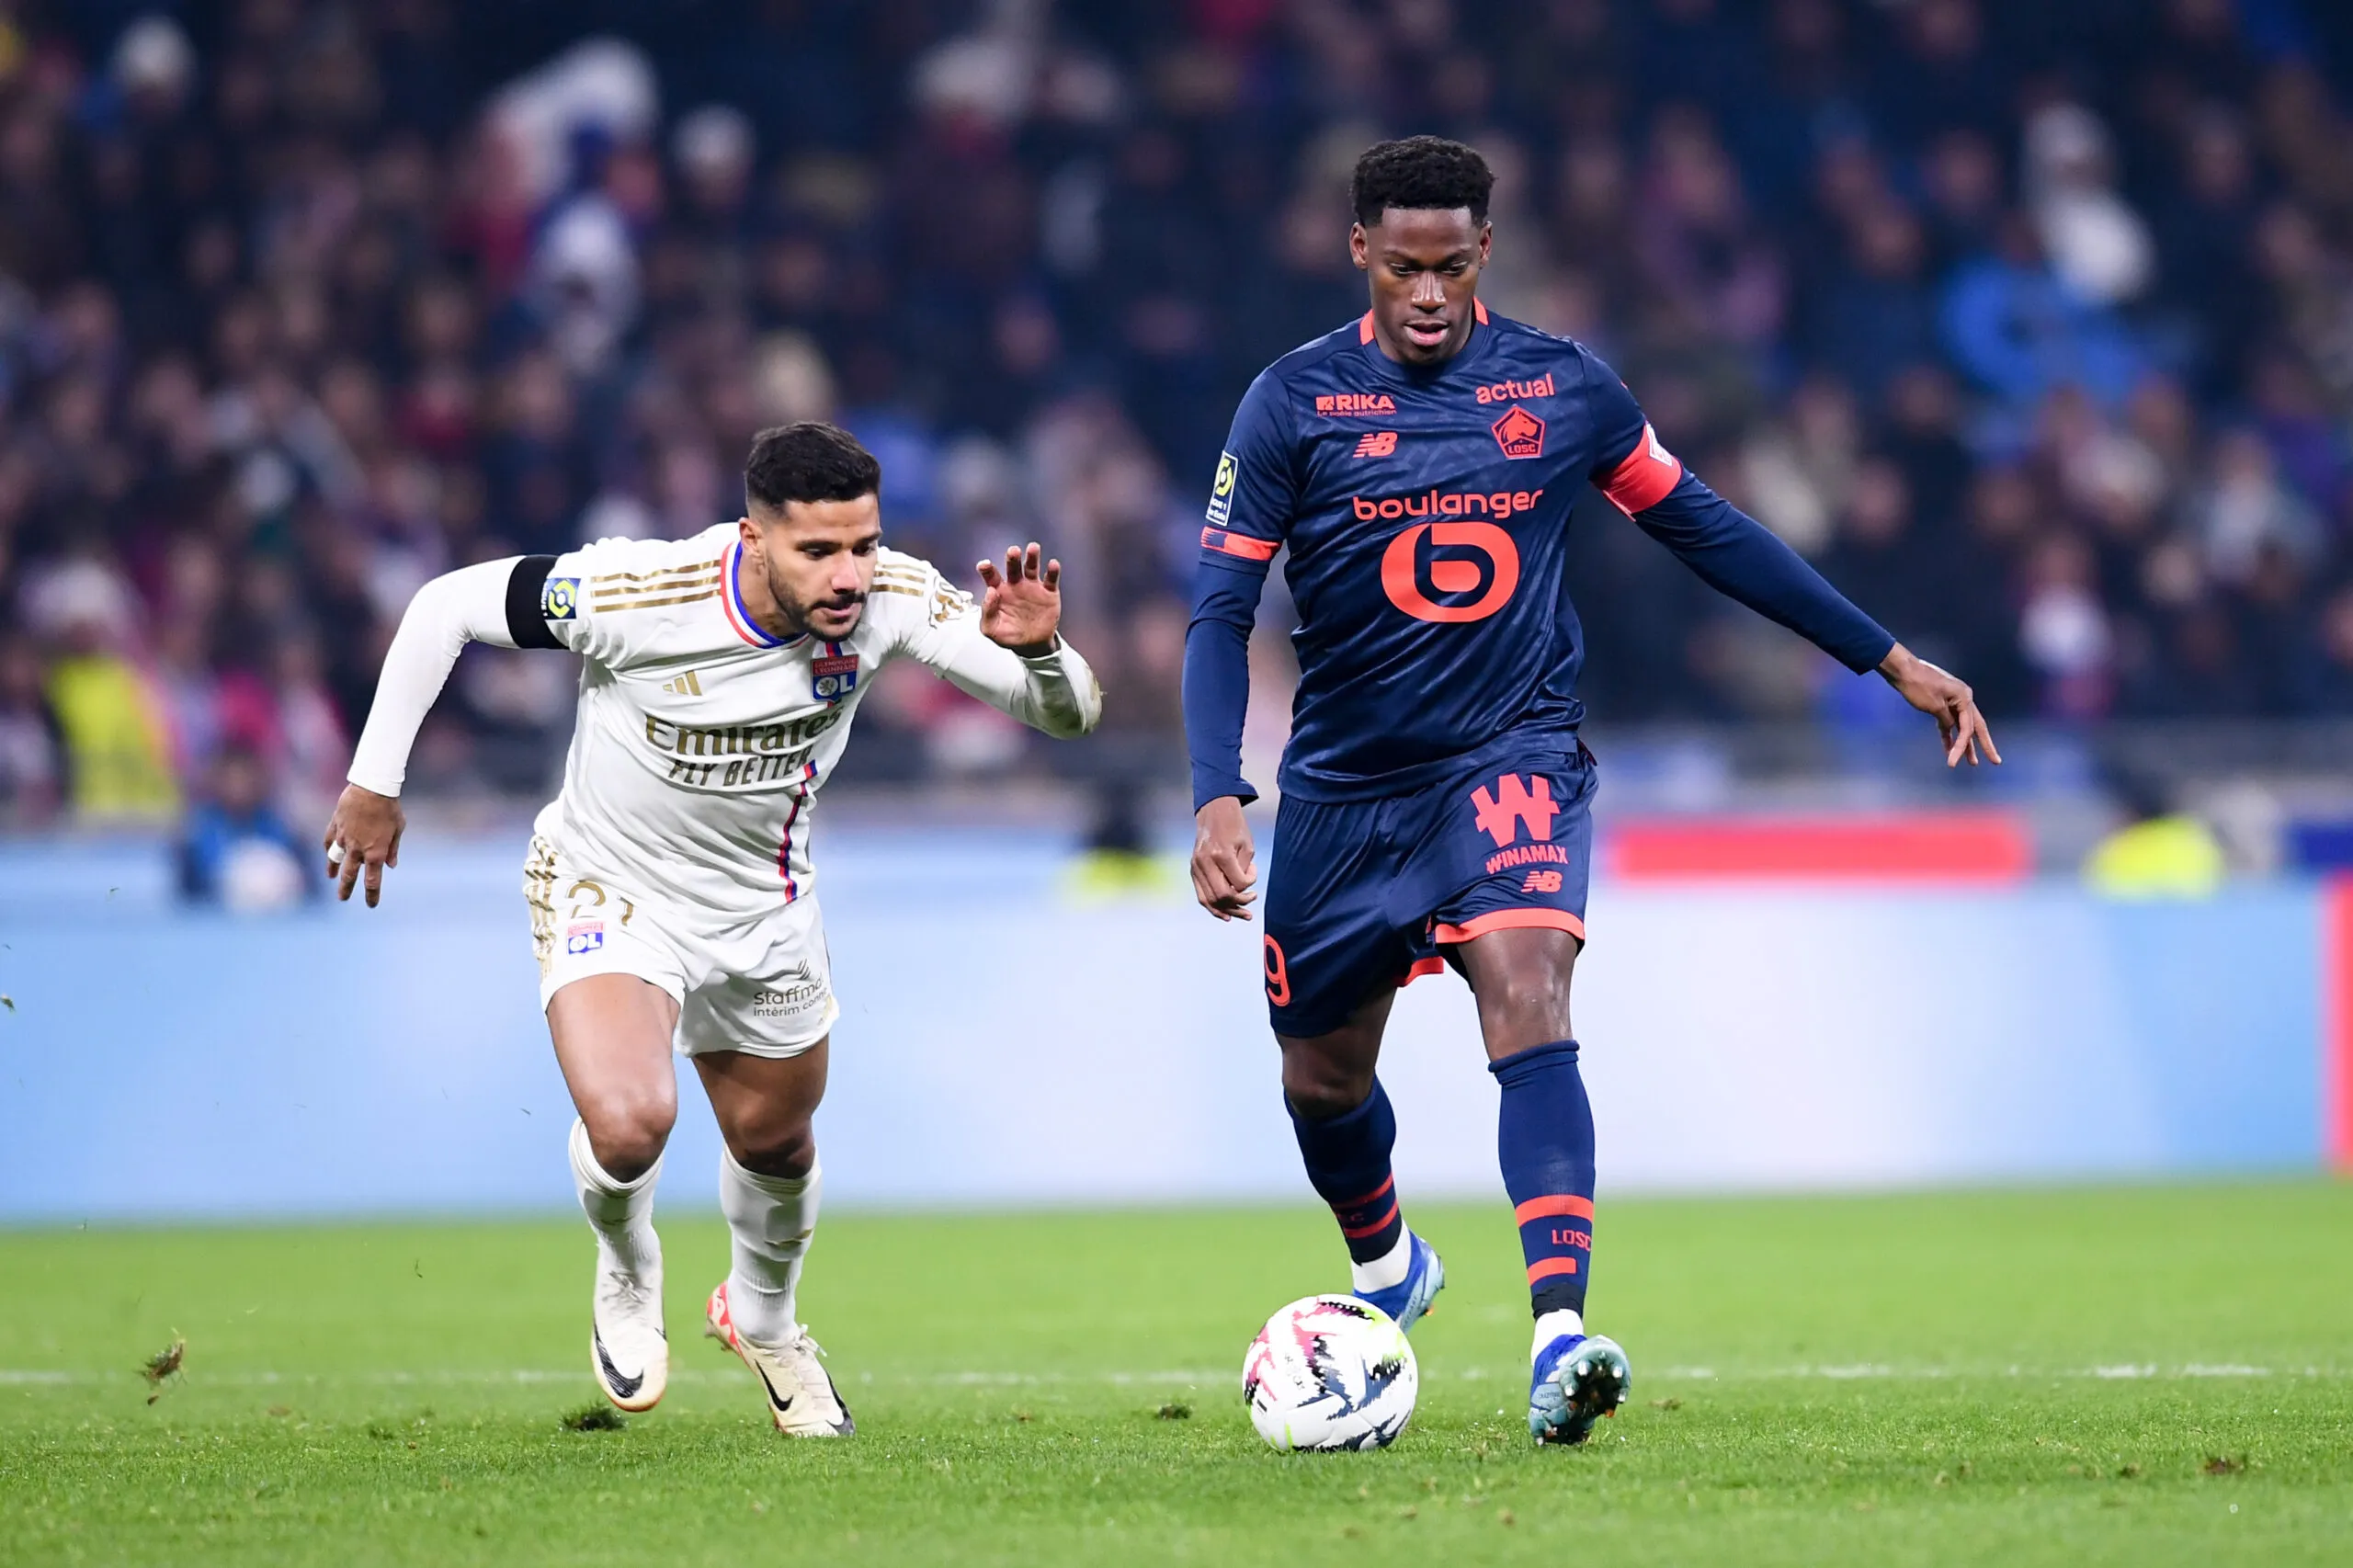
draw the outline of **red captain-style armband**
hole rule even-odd
[[[1659,504],[1674,490],[1685,472],[1681,464],[1660,442],[1654,428],[1645,421],[1642,438],[1625,458],[1599,480],[1598,487],[1608,500],[1631,517]]]

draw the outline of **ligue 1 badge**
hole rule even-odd
[[[819,656],[813,661],[813,693],[820,700],[834,701],[847,697],[856,688],[859,661],[858,655],[850,653],[835,656]]]

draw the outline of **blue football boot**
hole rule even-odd
[[[1528,1424],[1533,1437],[1541,1444],[1574,1445],[1586,1441],[1597,1419],[1613,1415],[1631,1389],[1631,1369],[1623,1349],[1608,1337],[1564,1335],[1553,1339],[1534,1358]]]
[[[1411,1249],[1408,1273],[1398,1285],[1377,1290],[1353,1292],[1358,1298],[1376,1306],[1395,1321],[1401,1331],[1409,1332],[1418,1319],[1427,1312],[1445,1282],[1443,1266],[1435,1249],[1409,1230],[1407,1235]]]

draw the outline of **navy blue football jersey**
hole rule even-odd
[[[1583,714],[1576,690],[1585,645],[1564,578],[1566,525],[1580,487],[1590,482],[1713,585],[1810,637],[1858,670],[1877,665],[1893,642],[1766,530],[1694,480],[1649,427],[1633,396],[1602,360],[1578,344],[1489,313],[1481,306],[1463,350],[1427,369],[1393,362],[1377,346],[1370,315],[1281,358],[1253,382],[1238,409],[1206,510],[1190,643],[1239,617],[1245,635],[1269,562],[1287,546],[1286,578],[1300,618],[1294,637],[1301,674],[1279,784],[1286,794],[1335,801],[1405,792],[1451,770],[1553,738],[1566,751]],[[1241,712],[1216,691],[1200,648],[1188,646],[1187,708],[1198,803],[1220,794],[1252,795],[1237,770]]]

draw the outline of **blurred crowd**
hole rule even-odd
[[[324,818],[392,628],[416,585],[454,564],[611,535],[678,535],[736,516],[749,435],[782,419],[838,418],[882,457],[890,538],[955,572],[1006,540],[1040,534],[1066,562],[1071,620],[1114,697],[1093,765],[1180,777],[1177,700],[1188,585],[1206,487],[1235,400],[1266,361],[1363,309],[1346,251],[1347,169],[1381,135],[1432,130],[1474,141],[1497,170],[1493,307],[1597,347],[1695,470],[1779,532],[1907,642],[1975,681],[1992,713],[2061,721],[2353,713],[2353,148],[2342,67],[2353,28],[2319,0],[800,0],[463,8],[448,0],[251,0],[145,6],[0,4],[0,814],[192,819],[189,877],[217,876],[204,836],[301,838]],[[1606,507],[1578,513],[1574,586],[1591,631],[1590,697],[1597,717],[1884,722],[1886,700],[1707,591]],[[473,649],[420,743],[419,790],[540,790],[570,720],[569,661]],[[1044,766],[997,717],[919,677],[877,688],[851,765],[906,777]]]

